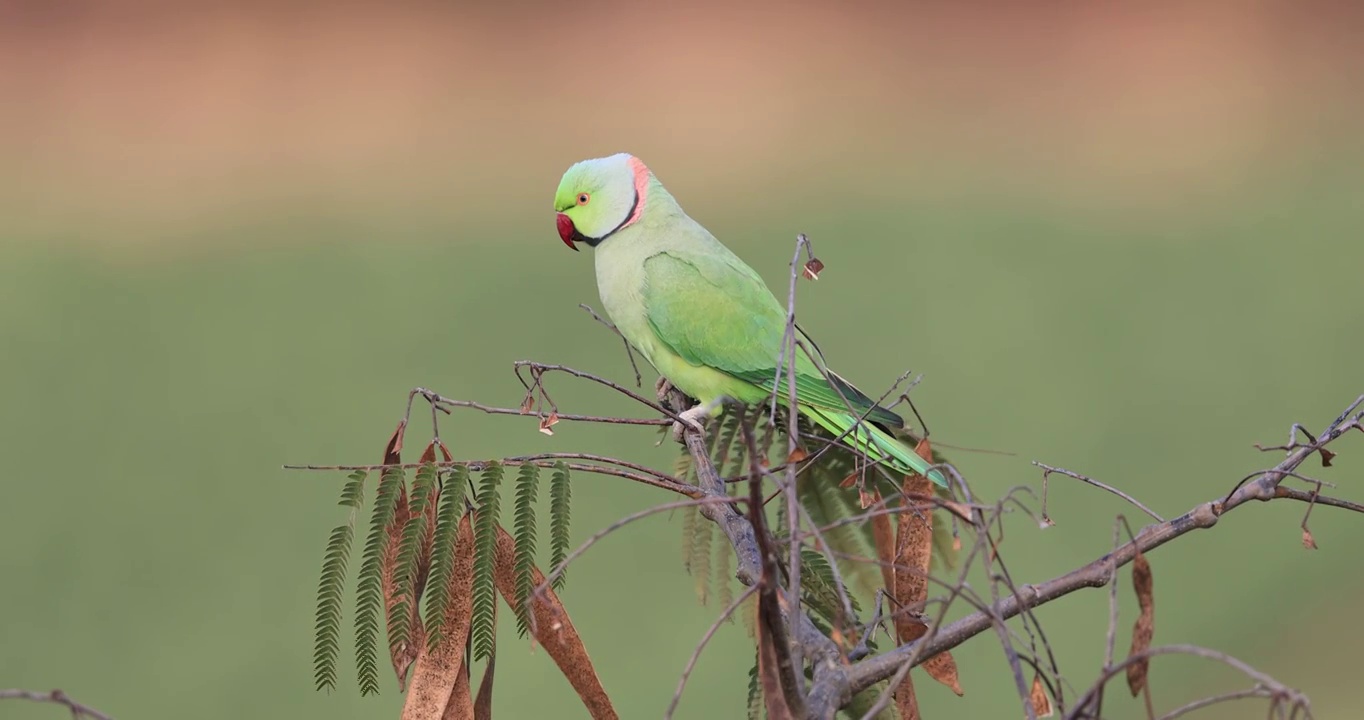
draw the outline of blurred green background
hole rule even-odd
[[[1364,308],[1359,295],[1364,182],[1357,8],[1286,3],[1093,6],[1086,4],[756,4],[523,3],[498,9],[399,3],[378,5],[10,3],[0,39],[0,450],[0,687],[57,688],[120,718],[395,718],[402,699],[389,679],[380,698],[359,698],[347,652],[340,690],[312,691],[312,605],[326,532],[344,516],[335,503],[341,475],[282,472],[281,463],[375,463],[413,385],[504,406],[521,399],[509,363],[527,357],[629,378],[620,344],[575,306],[597,303],[590,254],[569,254],[553,232],[549,203],[561,172],[575,160],[626,150],[643,157],[692,214],[774,283],[782,282],[796,232],[808,232],[828,270],[801,290],[800,315],[841,374],[877,391],[908,367],[927,375],[914,394],[940,442],[1012,452],[953,456],[984,497],[1039,480],[1028,460],[1056,463],[1129,490],[1167,517],[1226,491],[1241,475],[1275,461],[1250,445],[1283,440],[1292,421],[1318,428],[1363,390]],[[1312,514],[1318,552],[1299,546],[1300,505],[1247,506],[1216,527],[1154,553],[1158,643],[1196,643],[1226,650],[1312,695],[1318,718],[1353,718],[1364,699],[1357,657],[1363,523],[1325,508]],[[700,606],[679,560],[680,514],[641,521],[592,549],[573,569],[564,599],[623,718],[660,717],[692,648],[719,608]],[[1050,530],[1015,515],[1003,551],[1017,580],[1039,582],[1105,551],[1115,513],[1143,522],[1117,499],[1063,480],[1052,485]],[[467,413],[448,418],[442,431],[463,458],[575,449],[668,464],[675,453],[647,431],[561,425],[547,438],[528,420]],[[545,652],[517,639],[508,621],[499,642],[497,717],[584,716]],[[1006,662],[991,636],[957,649],[965,698],[920,680],[926,718],[1018,717]],[[719,634],[692,677],[680,718],[740,717],[752,647],[738,624]],[[1102,662],[1107,594],[1088,590],[1039,611],[1070,684],[1086,688]],[[575,543],[625,514],[670,498],[607,478],[576,478]],[[1158,709],[1242,684],[1224,667],[1167,657],[1152,669]],[[560,407],[583,413],[629,412],[621,400],[555,379]],[[1347,439],[1328,479],[1359,500],[1359,439]],[[60,709],[8,702],[0,718],[60,718]],[[1122,689],[1109,695],[1115,717],[1145,717]],[[1125,574],[1119,652],[1134,616]],[[1203,715],[1234,719],[1261,710],[1240,704]]]

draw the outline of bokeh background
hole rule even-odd
[[[908,367],[927,374],[915,396],[940,442],[1011,452],[954,454],[981,495],[1040,480],[1028,460],[1055,462],[1127,489],[1167,516],[1226,491],[1242,474],[1274,462],[1251,443],[1283,441],[1291,421],[1318,428],[1363,390],[1364,307],[1359,294],[1364,186],[1361,11],[1345,3],[583,3],[434,4],[9,2],[0,7],[0,687],[59,688],[120,718],[395,718],[401,699],[389,679],[380,698],[359,698],[347,652],[337,693],[312,691],[313,598],[326,532],[344,516],[335,501],[341,475],[283,472],[283,462],[375,462],[412,386],[508,406],[521,398],[509,362],[530,357],[629,378],[620,345],[576,306],[597,303],[589,253],[571,255],[555,237],[549,204],[561,172],[575,160],[626,150],[642,156],[690,211],[772,282],[782,282],[796,232],[808,232],[828,270],[801,290],[801,318],[843,375],[878,390]],[[1319,551],[1301,549],[1298,504],[1249,507],[1154,555],[1158,643],[1189,642],[1227,650],[1312,695],[1319,718],[1355,718],[1364,699],[1359,674],[1362,521],[1324,508],[1312,514]],[[680,517],[654,516],[601,543],[574,566],[565,599],[623,718],[660,717],[690,651],[719,608],[700,606],[679,560]],[[1054,483],[1048,531],[1014,516],[1004,550],[1017,579],[1038,582],[1098,555],[1110,542],[1114,514],[1143,519],[1096,489]],[[551,439],[526,420],[457,413],[442,428],[460,455],[473,459],[572,448],[667,464],[675,453],[644,430],[559,426]],[[503,626],[495,707],[502,718],[584,716],[548,658]],[[957,650],[966,697],[920,681],[926,718],[1018,717],[1003,655],[985,636]],[[740,717],[752,647],[738,624],[717,637],[692,678],[681,718]],[[1088,590],[1040,611],[1069,682],[1087,687],[1103,658],[1106,593]],[[585,475],[576,482],[575,542],[624,514],[666,500],[655,492]],[[1237,685],[1225,668],[1176,657],[1153,667],[1158,708]],[[617,398],[558,381],[559,403],[581,413],[629,411]],[[1359,440],[1347,439],[1330,478],[1355,500],[1363,496]],[[58,718],[60,709],[9,702],[0,718]],[[1115,717],[1145,717],[1121,689],[1110,696]],[[1125,652],[1133,610],[1126,584],[1118,651]],[[1205,713],[1215,719],[1262,712],[1243,704]]]

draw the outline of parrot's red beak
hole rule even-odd
[[[556,222],[558,232],[563,242],[571,249],[578,251],[575,242],[579,235],[571,218],[562,213],[557,213]]]

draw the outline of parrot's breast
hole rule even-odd
[[[765,396],[764,392],[752,385],[711,367],[694,365],[680,356],[660,340],[649,320],[649,313],[644,292],[646,280],[645,260],[664,249],[664,243],[644,232],[644,228],[632,227],[623,230],[595,249],[595,266],[598,289],[603,308],[624,337],[658,372],[680,390],[703,403],[724,396],[744,402],[755,402]]]

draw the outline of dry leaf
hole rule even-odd
[[[1041,678],[1039,674],[1035,674],[1030,693],[1030,699],[1034,713],[1039,718],[1043,718],[1053,716],[1054,712],[1051,702]]]
[[[853,472],[839,483],[839,487],[844,489],[849,488],[856,484],[860,476],[859,472]]]
[[[466,666],[457,673],[456,683],[451,693],[441,720],[473,720],[473,702],[470,685],[470,674]]]
[[[1336,457],[1336,453],[1325,448],[1321,448],[1319,451],[1321,457],[1322,467],[1332,467],[1332,460]]]
[[[1310,530],[1304,527],[1302,534],[1302,542],[1305,549],[1313,550],[1318,549],[1318,547]]]
[[[400,693],[405,690],[409,670],[418,657],[419,649],[425,641],[419,603],[410,599],[422,597],[430,560],[430,547],[433,537],[437,506],[437,487],[433,486],[430,495],[426,498],[424,536],[412,585],[399,589],[393,582],[405,524],[412,520],[411,508],[404,492],[400,493],[393,523],[390,527],[382,572],[388,626],[392,626],[392,613],[398,604],[406,600],[409,640],[405,643],[391,644],[389,648],[392,665],[398,681]],[[437,441],[432,440],[419,458],[420,463],[435,462]],[[396,455],[386,454],[385,464],[399,464],[401,459]]]
[[[812,258],[804,264],[803,275],[808,279],[813,281],[818,279],[818,275],[825,267],[823,263],[816,258]]]
[[[535,406],[535,399],[532,392],[528,392],[523,401],[520,407],[521,414],[530,414]]]
[[[478,693],[473,704],[473,720],[492,720],[492,704],[496,653],[495,649],[488,659]],[[495,646],[495,632],[494,634],[494,648]]]
[[[781,625],[780,610],[776,608],[776,592],[760,590],[758,601],[758,674],[767,714],[768,720],[795,720],[795,714],[788,701],[781,680],[781,661],[774,636]]]
[[[553,436],[552,426],[559,422],[559,418],[557,412],[551,411],[550,415],[542,419],[539,426],[539,431],[547,435]]]
[[[405,720],[469,720],[474,716],[467,668],[464,664],[466,644],[472,617],[472,588],[474,549],[473,532],[470,516],[466,513],[457,528],[449,587],[449,599],[440,640],[433,650],[428,651],[422,646],[414,667],[401,718]]]
[[[1139,603],[1140,613],[1133,629],[1132,643],[1128,658],[1149,650],[1154,631],[1153,577],[1150,565],[1144,555],[1139,550],[1133,561],[1132,582]],[[1143,658],[1127,666],[1127,678],[1130,691],[1134,697],[1139,694],[1146,685],[1150,658]]]
[[[384,464],[397,464],[401,462],[400,455],[403,445],[403,440],[407,424],[407,420],[403,418],[398,424],[386,446],[384,457]]]
[[[917,695],[911,676],[907,672],[901,683],[894,692],[893,696],[899,717],[903,720],[921,720],[921,715],[917,703]]]
[[[405,486],[400,486],[393,517],[386,529],[386,540],[381,565],[382,586],[385,603],[386,628],[393,627],[393,612],[411,593],[411,587],[399,588],[395,582],[395,574],[404,528],[411,519],[409,500]],[[410,641],[413,635],[409,632],[409,642],[389,645],[391,663],[396,675],[400,692],[405,691],[408,671],[418,655],[418,645]],[[386,446],[383,465],[401,465],[401,450],[406,424],[405,420],[400,422]],[[423,461],[434,458],[434,448],[429,446],[422,455]],[[391,478],[381,472],[380,483],[397,482],[397,478]],[[408,603],[408,619],[415,617],[417,608]],[[409,621],[409,630],[413,627]]]
[[[949,651],[944,651],[924,661],[922,666],[932,678],[952,690],[957,696],[963,696],[964,692],[960,685],[957,666],[953,657]]]
[[[897,633],[901,645],[920,638],[925,631],[921,624],[908,622],[909,616],[905,611],[919,611],[927,600],[928,574],[931,562],[932,544],[931,516],[927,509],[907,509],[898,515],[895,563],[892,593],[897,605],[896,620]],[[932,492],[930,481],[922,475],[914,474],[905,476],[902,492],[908,496],[925,495]]]
[[[939,502],[941,506],[967,523],[973,522],[972,511],[968,505],[954,501],[939,498]]]
[[[535,622],[531,626],[536,641],[544,648],[579,695],[592,718],[617,720],[618,716],[598,677],[582,641],[557,595],[547,587],[543,596],[532,602],[532,611]],[[495,580],[498,592],[515,613],[518,609],[515,563],[516,553],[514,538],[498,524],[495,557]],[[537,567],[532,569],[532,584],[537,587],[544,582],[544,574]]]
[[[883,513],[872,516],[871,521],[874,542],[883,580],[883,585],[887,593],[893,593],[894,582],[895,543],[891,525],[891,515]],[[875,494],[875,498],[878,502],[882,499],[878,490]]]
[[[925,507],[918,510],[910,510],[899,514],[896,545],[897,549],[893,595],[903,609],[918,610],[927,601],[928,575],[931,567],[933,544],[932,507]],[[959,696],[963,694],[955,661],[949,652],[944,652],[924,660],[923,668],[935,680],[950,688]],[[916,640],[926,633],[927,625],[902,613],[897,613],[896,630],[902,644]],[[933,485],[925,476],[915,473],[904,477],[902,492],[907,497],[933,497]],[[927,438],[923,438],[916,444],[915,453],[927,461],[932,463],[932,448]],[[954,544],[959,548],[959,537]]]
[[[789,454],[786,460],[786,464],[793,464],[798,463],[804,460],[808,457],[808,452],[798,445]]]
[[[879,498],[879,494],[875,495],[869,493],[863,488],[858,488],[860,508],[864,510],[872,506]]]

